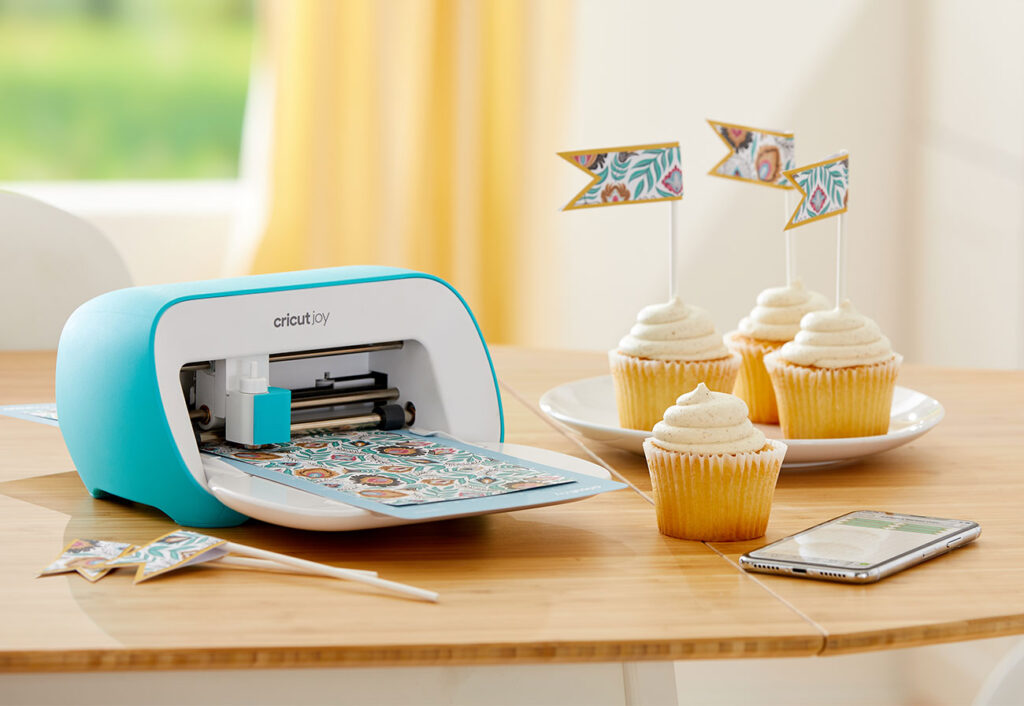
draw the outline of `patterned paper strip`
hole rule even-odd
[[[562,210],[568,210],[634,203],[682,199],[683,187],[679,143],[667,143],[563,152],[557,154],[593,178]]]
[[[76,572],[91,582],[97,581],[113,569],[107,563],[133,548],[132,544],[88,539],[74,539],[62,552],[56,560],[40,572],[40,576],[51,575],[70,572]]]
[[[849,156],[845,152],[817,163],[784,172],[786,176],[794,184],[802,197],[785,229],[789,229],[846,212],[848,201],[849,169]]]
[[[709,120],[709,124],[730,151],[727,155],[712,168],[710,175],[733,179],[783,189],[792,189],[783,172],[795,168],[794,134],[790,133],[759,129],[740,125]]]
[[[324,430],[296,437],[290,443],[270,446],[259,450],[248,450],[225,444],[203,446],[202,451],[242,462],[336,491],[343,502],[345,493],[393,506],[403,506],[490,496],[567,483],[572,480],[491,457],[482,450],[461,448],[443,439],[432,439],[405,431],[355,431],[333,432]]]
[[[178,568],[220,558],[228,553],[225,540],[186,530],[178,530],[162,536],[131,552],[106,563],[107,567],[138,565],[134,583],[137,583]]]

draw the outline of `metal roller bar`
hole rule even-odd
[[[379,428],[384,421],[384,417],[377,411],[364,414],[344,416],[334,418],[295,423],[290,426],[292,433],[318,429],[337,428],[354,429]],[[197,437],[200,443],[224,440],[223,429],[216,431],[200,431]],[[402,412],[406,426],[412,425],[415,420],[415,407],[408,402]]]
[[[306,351],[273,354],[269,355],[270,362],[277,362],[349,354],[371,352],[376,351],[401,349],[404,345],[403,341],[385,342]]]
[[[366,414],[346,416],[331,419],[294,423],[290,426],[292,432],[318,429],[344,427],[350,429],[371,427],[378,427],[383,421],[383,416],[378,412],[374,411]],[[410,425],[415,421],[415,408],[411,405],[407,405],[403,411],[405,424]]]
[[[308,397],[292,400],[291,405],[292,410],[375,401],[392,401],[398,399],[401,392],[396,388],[378,389],[336,393],[319,397]]]
[[[272,354],[269,357],[270,362],[276,362],[305,359],[347,354],[363,353],[384,350],[403,349],[404,341],[390,341],[368,344],[364,344],[306,351]],[[187,363],[181,367],[181,372],[194,372],[209,369],[211,365],[210,361]]]

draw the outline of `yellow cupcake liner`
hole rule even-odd
[[[726,335],[725,342],[732,352],[740,356],[742,362],[732,394],[744,400],[748,407],[750,421],[754,423],[775,424],[779,421],[778,411],[775,394],[772,383],[763,363],[763,356],[781,348],[785,342],[781,341],[776,342],[750,338],[738,333]]]
[[[903,357],[896,353],[890,360],[881,363],[843,368],[821,368],[797,365],[780,359],[776,353],[764,356],[764,363],[775,390],[779,413],[779,421],[784,438],[841,438],[882,435],[888,432],[894,386]]]
[[[770,440],[760,451],[736,454],[699,454],[675,452],[661,448],[652,437],[644,441],[644,450],[653,485],[658,528],[661,533],[676,538],[704,541],[736,541],[756,538],[764,535],[768,523],[775,486],[787,446],[781,442]]]
[[[613,349],[609,355],[619,420],[622,427],[649,431],[662,419],[666,409],[674,404],[679,396],[694,389],[701,381],[714,391],[731,393],[740,364],[739,357],[731,354],[721,359],[699,361],[656,360],[624,355]]]

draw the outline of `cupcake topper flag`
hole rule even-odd
[[[785,175],[800,193],[802,197],[784,229],[787,230],[829,217],[837,216],[836,279],[835,303],[838,308],[845,297],[845,262],[844,215],[847,210],[849,179],[849,155],[844,151],[825,160],[805,166],[785,171]]]
[[[785,172],[795,167],[795,153],[794,134],[790,132],[759,129],[741,125],[707,119],[708,123],[730,151],[709,171],[710,175],[766,186],[782,190],[784,195],[784,215],[789,218],[789,192],[793,187],[786,177]],[[795,275],[795,253],[791,233],[785,232],[785,256],[787,285],[792,285]]]
[[[675,272],[677,204],[683,195],[683,186],[679,142],[664,143],[562,152],[557,154],[590,176],[591,180],[562,210],[569,210],[660,201],[672,201],[669,235],[669,289],[670,299],[677,297]]]

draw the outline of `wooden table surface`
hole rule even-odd
[[[80,483],[56,428],[0,416],[0,529],[5,547],[0,560],[0,671],[232,667],[353,666],[651,660],[832,654],[1024,633],[1024,467],[1024,373],[943,370],[905,366],[899,383],[934,396],[946,406],[947,418],[925,437],[900,449],[838,469],[782,472],[766,537],[752,542],[707,544],[667,538],[657,533],[652,505],[629,489],[566,505],[412,526],[345,533],[313,533],[251,521],[239,527],[210,531],[227,539],[336,565],[377,570],[380,576],[440,591],[441,602],[429,604],[383,595],[358,585],[284,574],[196,567],[132,586],[130,571],[115,572],[93,585],[75,575],[34,577],[74,537],[144,542],[175,527],[163,514],[143,506],[91,499]],[[877,509],[979,520],[984,534],[975,544],[870,586],[852,586],[743,573],[734,562],[743,552],[852,509]],[[649,493],[650,483],[642,458],[558,431],[541,416],[535,403],[543,391],[562,382],[607,372],[604,354],[497,349],[493,351],[504,398],[507,439],[605,462]],[[53,353],[2,353],[0,357],[0,405],[53,400]],[[145,463],[125,458],[132,472],[145,473]]]

